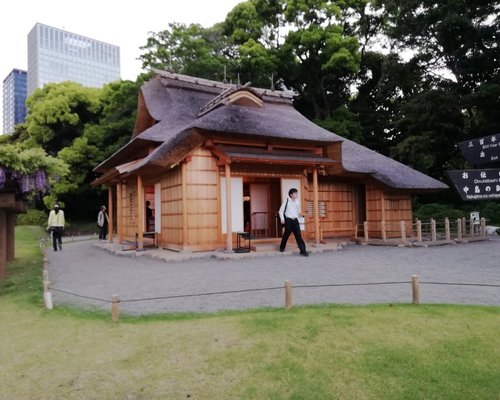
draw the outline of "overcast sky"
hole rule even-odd
[[[170,22],[197,23],[207,27],[224,20],[229,11],[242,0],[158,0],[134,1],[112,0],[83,0],[79,1],[63,0],[7,0],[0,4],[0,76],[2,83],[13,68],[27,70],[27,34],[37,22],[119,46],[120,50],[122,79],[134,80],[141,71],[141,63],[136,60],[140,54],[139,47],[145,45],[149,32],[156,32],[166,29]],[[3,121],[3,102],[0,102],[0,115]]]

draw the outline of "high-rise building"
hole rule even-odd
[[[36,23],[28,35],[28,96],[36,89],[47,83],[56,83],[66,81],[73,81],[89,87],[101,87],[106,83],[120,79],[120,47],[106,43],[42,24]]]
[[[19,69],[13,69],[3,81],[3,132],[0,133],[13,133],[16,125],[25,121],[26,115],[26,105],[25,105],[27,94],[27,72]]]

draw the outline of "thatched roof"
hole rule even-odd
[[[135,165],[135,170],[151,165],[167,167],[178,162],[192,149],[204,142],[203,132],[213,132],[233,138],[251,139],[266,143],[292,143],[324,147],[342,142],[342,160],[334,160],[341,163],[344,170],[350,172],[368,174],[383,183],[394,188],[423,190],[428,189],[446,189],[446,185],[400,163],[341,137],[318,126],[295,110],[292,103],[293,96],[291,92],[267,90],[227,84],[160,71],[156,71],[156,77],[141,87],[141,95],[149,120],[158,122],[141,130],[134,132],[134,136],[129,143],[97,167],[95,171],[103,173],[120,164],[131,161],[131,154],[139,154],[152,145],[155,149],[144,154],[141,161]],[[330,161],[317,157],[317,162]]]

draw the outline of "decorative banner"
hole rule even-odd
[[[476,165],[495,162],[500,162],[500,134],[488,136],[458,143],[458,145],[465,159],[472,165]]]
[[[462,199],[466,201],[479,200],[500,199],[500,169],[480,169],[476,170],[451,170],[447,172]]]

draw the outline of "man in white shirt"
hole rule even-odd
[[[289,197],[282,204],[278,212],[280,217],[281,222],[285,227],[285,229],[280,246],[280,252],[284,252],[286,247],[287,241],[292,231],[300,251],[300,254],[304,256],[309,256],[308,252],[306,251],[306,247],[301,235],[300,226],[298,219],[300,215],[300,202],[298,199],[298,191],[295,187],[289,190]]]

